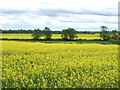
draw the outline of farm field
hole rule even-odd
[[[2,36],[0,38],[4,38],[13,39],[32,39],[31,34],[2,34]],[[88,39],[86,40],[95,39],[100,39],[99,34],[78,34],[78,38],[76,39]],[[61,35],[59,34],[53,34],[52,37],[52,39],[61,39]],[[44,39],[43,36],[42,39]]]
[[[32,90],[39,89],[37,90],[45,89],[52,90],[57,89],[64,90],[89,89],[94,90],[98,89],[103,90],[115,90],[120,90],[120,36],[120,17],[120,2],[117,0],[1,0],[0,5],[0,57],[0,90],[8,89],[25,90]]]
[[[118,45],[110,44],[112,45],[105,45],[93,43],[79,44],[71,44],[65,43],[67,44],[61,43],[48,43],[32,42],[12,41],[0,41],[1,44],[2,42],[2,87],[5,88],[17,88],[15,87],[24,88],[75,88],[118,88]],[[10,38],[30,38],[29,34],[26,35],[22,34],[17,35],[8,34],[9,39]],[[8,36],[5,34],[3,34],[3,37],[5,38]],[[54,35],[54,38],[57,38],[57,35]],[[83,38],[89,38],[84,36]],[[94,37],[90,36],[92,37],[90,38],[96,38]]]

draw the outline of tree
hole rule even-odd
[[[100,33],[100,37],[104,40],[109,40],[110,39],[110,35],[109,31],[102,30]]]
[[[68,40],[74,40],[74,38],[78,38],[77,37],[76,33],[77,34],[76,30],[72,28],[67,28],[69,29],[63,29],[61,33],[61,37],[66,40],[70,39]]]
[[[101,29],[104,30],[105,30],[109,28],[105,26],[101,26]]]
[[[74,40],[74,38],[78,38],[77,37],[76,33],[77,34],[76,30],[72,28],[68,28],[69,34],[69,38],[70,40]]]
[[[61,33],[61,35],[62,39],[67,40],[68,40],[69,34],[68,33],[68,29],[63,29]]]
[[[100,37],[104,40],[109,40],[110,39],[110,35],[109,31],[105,30],[108,29],[106,26],[103,26],[99,27],[103,30],[100,32]]]
[[[50,38],[51,40],[52,35],[52,31],[47,27],[45,27],[43,31],[43,33],[45,37],[45,39],[49,40]]]
[[[42,35],[42,31],[39,29],[34,29],[34,30],[32,34],[33,39],[39,39]]]
[[[118,39],[118,34],[117,30],[115,30],[111,31],[110,35],[111,34],[110,38],[116,40]]]

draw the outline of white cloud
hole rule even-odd
[[[0,0],[0,28],[10,29],[16,29],[20,28],[27,29],[42,28],[45,26],[49,26],[51,29],[56,30],[60,30],[64,28],[72,27],[78,30],[99,30],[99,28],[101,25],[105,25],[109,27],[111,29],[116,29],[118,28],[117,24],[118,20],[117,15],[118,11],[118,1],[120,0],[33,0]]]

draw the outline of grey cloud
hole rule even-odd
[[[82,9],[81,11],[77,11],[62,9],[39,9],[38,11],[26,10],[18,10],[14,9],[0,10],[1,11],[0,16],[6,17],[7,18],[7,16],[11,16],[8,19],[19,19],[17,20],[21,22],[12,24],[8,23],[4,24],[1,26],[8,28],[26,28],[24,29],[31,28],[37,28],[37,27],[33,25],[33,26],[26,22],[25,24],[24,21],[25,20],[20,20],[20,18],[18,18],[18,15],[28,15],[26,16],[36,20],[40,17],[38,16],[46,16],[50,17],[51,21],[53,19],[58,19],[53,17],[55,17],[64,16],[62,17],[66,17],[70,18],[75,16],[73,15],[79,15],[83,14],[92,15],[107,16],[117,16],[117,11],[116,9],[112,9],[108,8],[100,11],[94,11],[86,9]],[[96,23],[96,21],[94,20],[86,20],[81,19],[77,21],[76,19],[76,21],[74,20],[72,20],[67,21],[63,20],[60,21],[59,19],[60,22],[73,23],[74,26],[74,23]],[[48,21],[50,20],[46,21],[47,22],[43,23],[46,27],[47,26],[51,25],[52,28],[52,24]],[[103,23],[113,24],[117,24],[117,22],[110,22],[104,21]],[[58,27],[56,26],[53,26],[54,29],[56,27],[56,29],[58,28],[59,30],[61,27],[65,28],[65,26],[62,26],[58,25]],[[77,28],[79,30],[80,28],[76,26],[73,28]],[[91,29],[95,29],[94,27]],[[38,27],[40,27],[39,25]],[[13,18],[10,18],[11,17]],[[43,19],[44,21],[44,18]]]
[[[17,10],[13,9],[15,10],[11,9],[7,9],[5,10],[5,9],[0,11],[2,12],[0,13],[5,14],[23,14],[27,12],[28,11],[22,10]]]
[[[62,9],[39,9],[38,11],[24,10],[18,10],[14,9],[13,11],[13,9],[1,10],[1,13],[4,14],[25,14],[30,13],[40,15],[52,17],[67,16],[65,17],[71,16],[72,13],[72,15],[81,14],[93,15],[106,16],[118,16],[117,10],[112,8],[108,8],[100,11],[94,11],[86,9],[82,9],[81,11],[77,11]]]
[[[74,21],[71,20],[71,21],[60,20],[60,22],[62,22],[67,23],[65,22],[72,23],[96,23],[96,21],[92,20],[93,21],[89,20],[86,20]]]
[[[28,29],[26,30],[30,29],[39,28],[33,25],[30,25],[30,24],[23,22],[21,23],[17,22],[19,23],[10,24],[12,23],[7,23],[0,25],[3,27],[5,28],[3,29],[14,29],[12,30],[16,29],[14,30],[19,29]]]
[[[98,11],[95,11],[86,9],[82,9],[82,11],[80,12],[73,12],[73,14],[82,14],[93,15],[106,16],[118,16],[117,9],[110,8],[106,8],[106,9]],[[114,12],[114,13],[113,14],[113,12]]]
[[[91,20],[86,20],[74,21],[75,20],[71,21],[60,20],[60,22],[69,23],[97,23],[97,21]],[[113,24],[118,24],[118,22],[112,21],[108,21],[104,20],[106,21],[101,21],[102,23]]]
[[[65,14],[70,14],[72,12],[68,10],[58,9],[38,9],[40,10],[32,13],[38,13],[39,15],[50,16],[48,17],[53,17],[66,16],[70,16]]]
[[[74,11],[70,10],[56,9],[39,9],[39,14],[43,15],[55,17],[53,16],[59,16],[67,14],[82,14],[93,15],[106,16],[118,16],[117,9],[110,8],[109,10],[107,7],[107,9],[99,11],[95,11],[84,9],[81,10],[83,11]],[[114,10],[114,14],[113,12]]]

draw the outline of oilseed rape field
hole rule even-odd
[[[2,87],[5,88],[118,88],[118,83],[119,79],[118,74],[118,45],[112,44],[104,45],[95,43],[75,44],[52,43],[29,42],[25,41],[9,41],[5,40],[7,41],[0,41],[1,44],[2,42]],[[24,38],[26,37],[19,36],[18,34],[18,37]],[[2,36],[5,37],[5,35]]]
[[[16,39],[32,39],[31,34],[3,34],[2,37],[0,37],[1,38]],[[99,34],[78,34],[77,36],[79,37],[75,39],[89,39],[87,40],[92,39],[100,39]],[[61,35],[59,34],[53,34],[52,37],[52,39],[61,39]],[[45,39],[43,37],[40,39]]]

